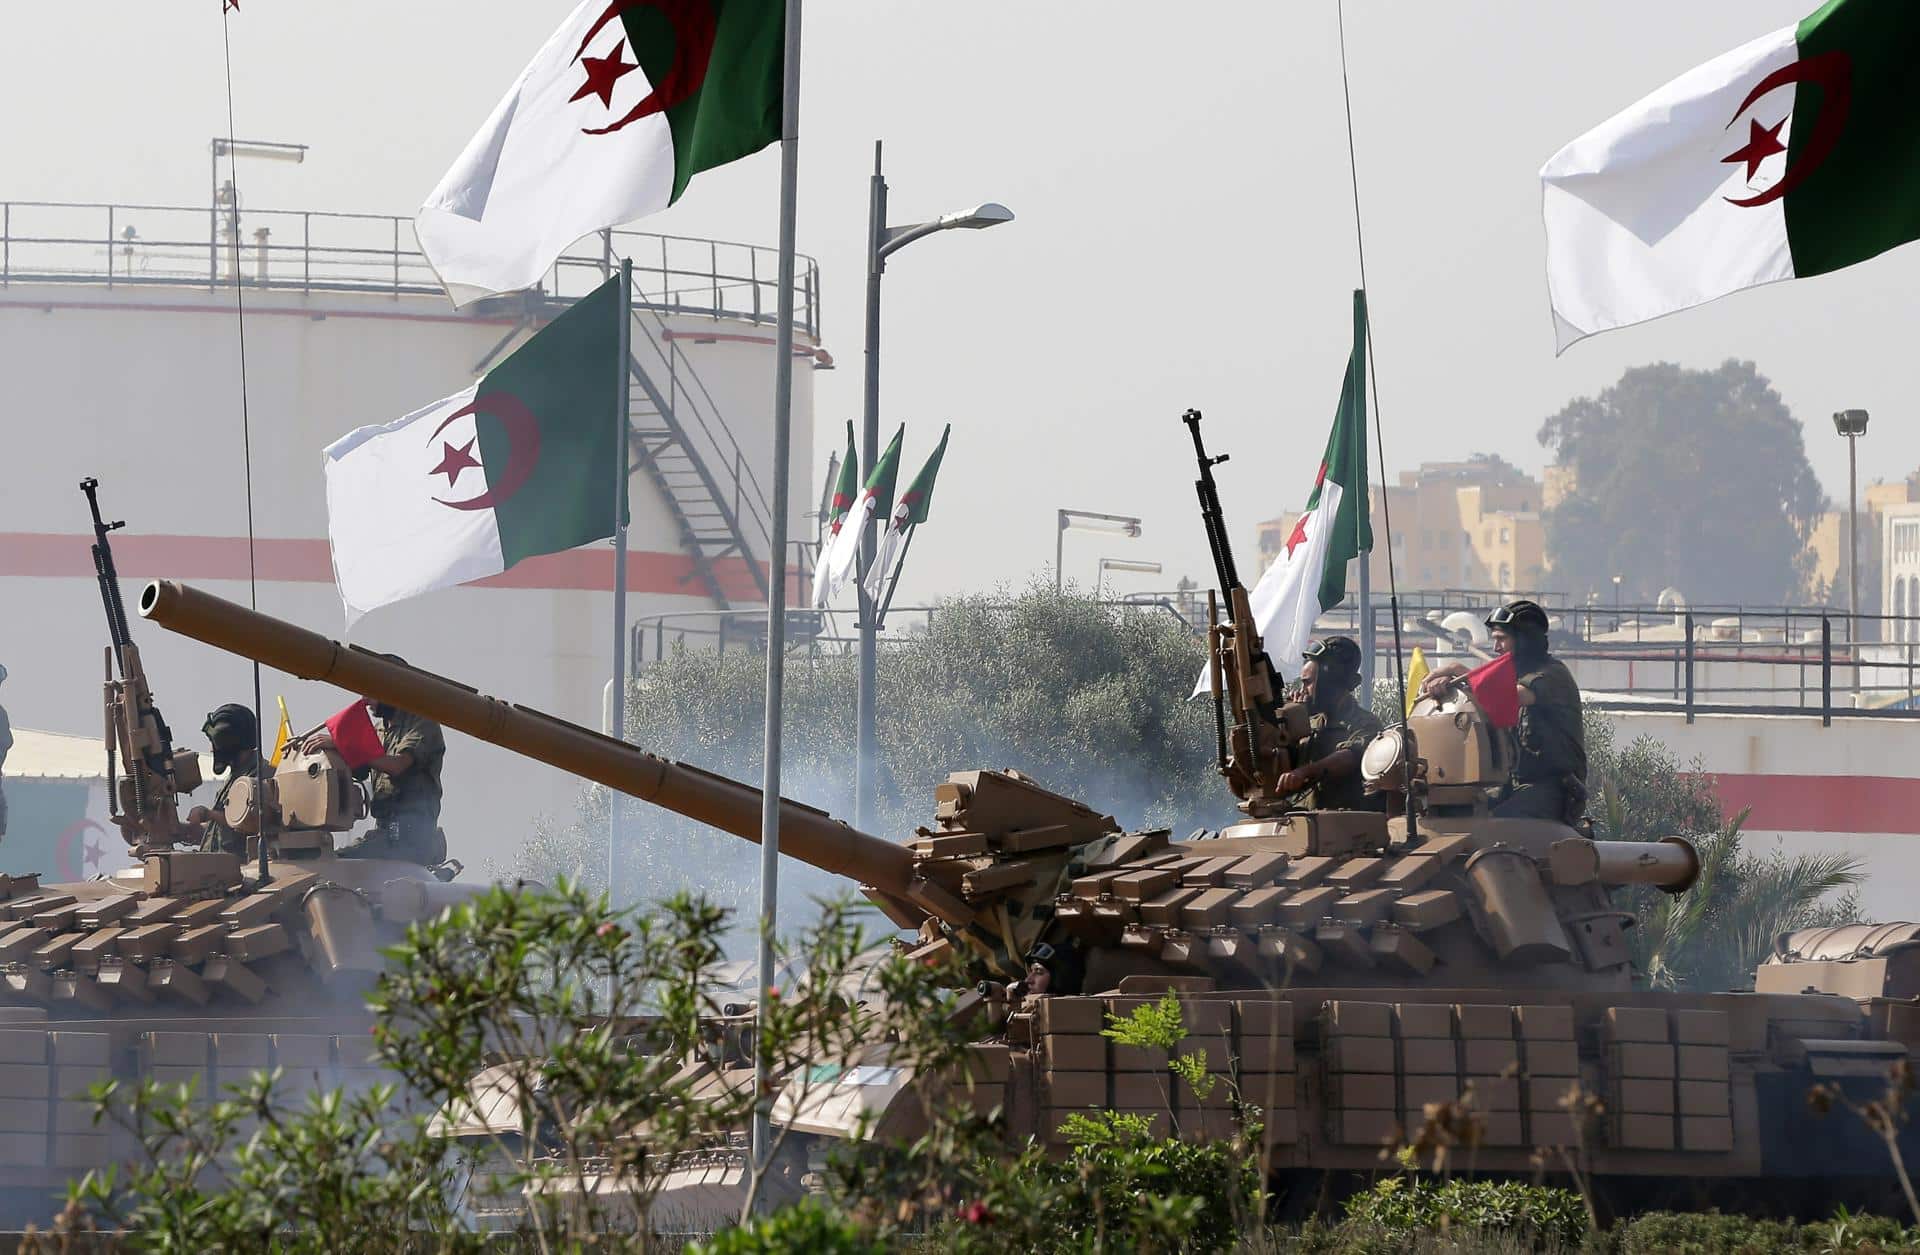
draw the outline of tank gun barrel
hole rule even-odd
[[[1554,878],[1561,883],[1579,883],[1593,879],[1610,886],[1638,883],[1651,884],[1670,893],[1683,893],[1693,885],[1702,868],[1694,845],[1682,837],[1670,836],[1654,841],[1567,840],[1555,843],[1549,854]]]
[[[757,843],[759,838],[762,793],[756,788],[698,768],[671,761],[570,722],[488,696],[437,675],[331,639],[174,581],[153,581],[140,595],[139,614],[163,628],[305,679],[323,681],[387,703]],[[903,847],[856,830],[818,810],[783,798],[780,804],[782,852],[875,889],[899,902],[907,898],[913,877],[911,854]]]

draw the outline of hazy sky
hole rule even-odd
[[[1235,540],[1250,550],[1255,522],[1302,502],[1324,443],[1349,339],[1348,294],[1358,280],[1333,0],[1178,5],[1054,0],[962,6],[907,0],[814,0],[806,12],[799,241],[823,265],[826,343],[843,369],[818,376],[816,474],[860,402],[863,244],[872,140],[884,137],[897,221],[996,198],[1020,219],[987,233],[939,235],[895,256],[887,280],[884,421],[909,420],[909,472],[949,419],[956,428],[932,522],[914,548],[903,600],[1021,580],[1053,561],[1053,511],[1059,506],[1144,516],[1141,541],[1070,535],[1067,573],[1086,582],[1101,554],[1166,562],[1166,577],[1121,576],[1127,589],[1206,569],[1181,409],[1204,408],[1214,443],[1235,458],[1220,474]],[[1803,15],[1814,0],[1612,0],[1579,4],[1348,0],[1347,35],[1388,469],[1485,450],[1538,470],[1542,417],[1649,359],[1709,366],[1730,355],[1755,359],[1807,427],[1813,463],[1830,494],[1845,494],[1845,452],[1827,417],[1836,407],[1870,408],[1863,480],[1920,466],[1920,433],[1906,418],[1920,249],[1910,248],[1835,276],[1784,284],[1580,344],[1556,361],[1545,293],[1537,168],[1560,145],[1678,72]],[[478,5],[419,0],[246,0],[233,26],[238,134],[313,145],[307,165],[242,169],[246,206],[410,214],[571,2]],[[219,0],[105,0],[85,6],[15,1],[5,13],[7,75],[0,77],[0,197],[200,205],[207,198],[207,139],[225,131]],[[778,160],[773,150],[698,179],[682,202],[643,229],[774,243]]]

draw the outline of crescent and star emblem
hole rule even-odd
[[[1760,98],[1788,84],[1800,82],[1816,84],[1823,90],[1819,106],[1813,117],[1813,129],[1803,146],[1799,160],[1788,166],[1774,185],[1748,198],[1725,197],[1728,203],[1741,207],[1758,207],[1779,199],[1801,184],[1831,153],[1845,127],[1851,104],[1851,60],[1845,52],[1836,50],[1794,62],[1773,71],[1753,87],[1726,126],[1730,129]],[[1765,160],[1787,150],[1778,137],[1787,120],[1785,116],[1769,127],[1751,118],[1747,144],[1720,159],[1725,164],[1744,164],[1749,183]]]
[[[620,79],[640,66],[625,59],[626,41],[618,42],[609,57],[586,57],[590,43],[607,25],[632,8],[656,8],[670,23],[675,37],[674,61],[649,94],[617,120],[603,127],[582,127],[583,134],[602,135],[616,132],[640,119],[664,111],[693,96],[703,85],[716,35],[717,20],[710,0],[613,0],[587,30],[572,61],[585,69],[586,80],[570,99],[569,104],[596,95],[604,108],[611,109],[614,86]]]
[[[517,397],[503,391],[477,396],[473,402],[447,416],[427,438],[430,447],[455,420],[470,415],[486,415],[502,423],[510,447],[506,467],[491,487],[473,497],[451,500],[433,496],[435,503],[457,510],[493,509],[523,488],[538,461],[541,441],[538,419]],[[481,465],[472,455],[478,436],[459,446],[443,439],[441,461],[427,475],[445,474],[451,491],[463,470]]]

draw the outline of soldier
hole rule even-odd
[[[1587,768],[1582,703],[1578,686],[1568,668],[1548,652],[1548,620],[1545,611],[1533,601],[1521,599],[1496,609],[1486,619],[1497,653],[1514,655],[1519,704],[1515,761],[1508,786],[1492,809],[1496,817],[1543,818],[1575,825],[1582,818],[1587,798]],[[1465,664],[1455,663],[1432,672],[1423,688],[1432,697],[1467,672]]]
[[[200,805],[191,809],[186,817],[188,823],[203,826],[201,849],[245,855],[246,839],[227,824],[225,812],[231,790],[236,782],[253,774],[259,757],[258,727],[252,709],[229,702],[209,713],[203,725],[203,731],[211,748],[215,774],[227,771],[228,777],[217,793],[211,810]]]
[[[335,852],[340,858],[383,858],[414,862],[431,868],[447,860],[446,842],[437,824],[442,798],[441,773],[446,747],[440,724],[372,699],[364,699],[379,723],[383,753],[354,774],[369,782],[370,809],[376,825],[370,830]],[[320,731],[305,742],[308,752],[316,752],[332,745],[328,734]]]
[[[9,719],[4,707],[0,707],[0,774],[3,774],[5,760],[13,742]],[[7,826],[7,817],[5,796],[3,782],[0,782],[0,839],[5,837]],[[0,683],[4,683],[7,675],[6,668],[0,664]]]
[[[1354,690],[1360,681],[1361,652],[1357,644],[1346,636],[1332,636],[1310,643],[1305,652],[1301,678],[1312,729],[1303,751],[1304,764],[1284,774],[1278,783],[1282,793],[1309,793],[1312,809],[1384,810],[1384,798],[1365,794],[1359,768],[1366,745],[1383,730],[1380,720],[1356,699]]]

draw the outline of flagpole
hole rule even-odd
[[[612,695],[609,730],[613,739],[624,740],[627,653],[626,640],[629,469],[630,465],[630,339],[632,315],[631,259],[622,259],[619,270],[622,297],[618,304],[620,321],[618,330],[617,479],[615,494],[613,588]],[[607,877],[607,890],[610,900],[614,893],[619,841],[620,795],[610,790]]]
[[[801,10],[801,0],[786,0],[784,51],[775,393],[773,419],[773,494],[771,527],[761,831],[761,878],[754,1072],[755,1096],[751,1150],[756,1171],[764,1172],[770,1161],[772,1093],[765,1020],[769,993],[775,985],[774,953],[779,845],[779,809],[781,789],[781,722],[783,690],[791,425]]]
[[[1365,431],[1367,411],[1365,401],[1365,352],[1366,323],[1364,290],[1356,289],[1354,293],[1355,330],[1355,351],[1349,366],[1353,394],[1359,401],[1353,438],[1360,486],[1363,490],[1363,508],[1355,511],[1356,550],[1359,567],[1358,591],[1360,640],[1365,704],[1371,709],[1376,667],[1376,618],[1371,596],[1370,546],[1358,543],[1367,535],[1370,522],[1370,493],[1364,492],[1369,472],[1365,455]],[[1382,481],[1381,492],[1387,491]]]
[[[876,622],[883,626],[894,596],[894,592],[904,569],[904,564],[917,530],[917,526],[909,528],[884,598],[879,607],[876,616]]]

